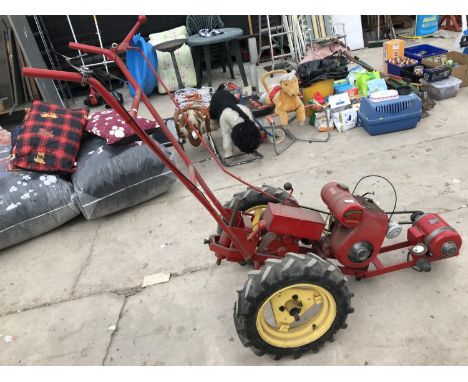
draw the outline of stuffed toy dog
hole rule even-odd
[[[280,69],[268,72],[263,75],[261,81],[266,93],[260,97],[260,101],[267,105],[275,104],[275,113],[279,116],[282,127],[288,125],[288,112],[296,111],[296,117],[300,125],[303,125],[306,117],[304,105],[299,96],[300,94],[298,81],[294,70],[289,73],[285,70]],[[280,84],[270,89],[267,83],[266,78],[271,75],[277,73],[281,73],[280,80]]]
[[[246,106],[238,104],[234,95],[230,92],[224,89],[225,85],[223,83],[213,95],[210,104],[210,117],[214,120],[219,120],[219,124],[223,139],[224,158],[233,156],[234,145],[241,151],[247,153],[254,152],[258,147],[260,143],[260,133],[257,127],[253,121],[253,116],[251,111]]]

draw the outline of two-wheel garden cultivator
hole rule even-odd
[[[309,350],[316,351],[327,341],[331,341],[339,330],[345,327],[347,317],[353,310],[346,275],[363,279],[406,268],[413,268],[420,271],[430,271],[432,262],[457,256],[463,243],[460,236],[440,215],[418,211],[384,211],[367,195],[357,195],[341,183],[331,182],[322,187],[321,198],[327,207],[326,211],[301,205],[293,196],[293,186],[287,182],[282,189],[267,186],[255,187],[230,172],[225,168],[198,132],[186,121],[223,172],[247,186],[247,191],[235,195],[231,201],[223,206],[215,196],[147,97],[142,91],[118,55],[131,48],[139,51],[158,80],[162,82],[154,68],[141,50],[130,45],[131,38],[147,19],[142,15],[123,42],[107,49],[70,42],[70,48],[92,54],[103,55],[109,60],[114,61],[130,84],[136,89],[131,112],[127,111],[100,81],[93,77],[93,71],[83,65],[75,73],[42,69],[24,68],[24,75],[79,83],[94,88],[112,108],[134,129],[136,133],[180,180],[213,217],[218,225],[218,232],[210,236],[206,241],[219,263],[223,260],[253,265],[254,270],[249,273],[247,283],[238,291],[234,312],[234,322],[242,344],[252,349],[257,355],[270,354],[277,358],[287,354],[296,357]],[[136,112],[141,102],[146,106],[187,168],[183,172],[136,122]],[[409,214],[406,240],[383,247],[384,238],[394,239],[402,230],[401,225],[390,219],[397,214]],[[386,252],[407,249],[407,256],[399,263],[385,266],[381,258]]]

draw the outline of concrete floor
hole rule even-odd
[[[431,273],[425,274],[404,270],[373,279],[358,282],[350,280],[355,311],[348,319],[349,327],[338,334],[335,342],[328,344],[317,354],[308,354],[297,360],[286,359],[276,362],[267,357],[258,358],[240,344],[232,320],[232,310],[237,288],[245,282],[247,269],[228,262],[216,267],[214,257],[202,242],[215,228],[215,223],[183,186],[177,182],[169,193],[131,209],[92,222],[80,217],[56,230],[33,240],[2,251],[0,255],[0,365],[400,365],[460,365],[468,363],[468,331],[463,329],[468,319],[468,253],[464,247],[459,257],[435,264]],[[462,88],[456,98],[440,102],[415,129],[371,138],[361,127],[341,134],[334,132],[329,143],[296,143],[280,157],[274,154],[271,144],[265,143],[259,148],[265,157],[262,161],[236,167],[233,172],[258,186],[264,183],[279,186],[288,181],[294,185],[296,198],[305,204],[323,208],[319,193],[322,185],[335,178],[351,186],[364,174],[379,174],[390,178],[398,190],[398,208],[438,212],[468,239],[468,139],[467,122],[468,88]],[[212,161],[200,163],[200,170],[222,202],[245,188],[219,172]],[[392,208],[392,191],[382,183],[368,182],[362,189],[376,189],[375,197],[383,208]],[[173,275],[168,283],[141,288],[143,277],[158,272],[169,272]],[[382,48],[374,48],[355,52],[377,68],[381,68]],[[174,113],[166,96],[153,96],[154,104],[166,118]],[[453,47],[453,34],[446,38],[427,41],[440,46]],[[187,148],[195,159],[206,156],[198,149]],[[216,73],[216,83],[224,78],[222,73]],[[14,336],[14,341],[7,343],[5,336]],[[391,259],[403,255],[396,252]]]

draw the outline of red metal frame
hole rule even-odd
[[[264,254],[256,250],[261,238],[261,231],[266,228],[267,223],[264,219],[259,222],[259,229],[252,231],[251,218],[248,214],[224,207],[213,193],[169,129],[155,108],[151,103],[118,55],[128,50],[138,50],[150,69],[164,88],[176,107],[184,117],[188,126],[198,137],[219,168],[227,175],[274,200],[280,199],[249,183],[227,170],[198,131],[193,127],[145,54],[138,48],[130,46],[131,39],[146,20],[146,16],[139,16],[137,23],[120,44],[113,44],[112,48],[108,49],[76,43],[68,44],[71,49],[104,56],[107,60],[114,61],[124,76],[136,90],[129,113],[101,82],[91,76],[80,73],[31,68],[23,68],[23,75],[28,76],[81,83],[88,85],[101,94],[103,98],[135,132],[139,137],[163,162],[207,210],[223,230],[221,235],[212,235],[209,240],[210,248],[219,260],[225,259],[230,261],[243,262],[250,259],[258,269],[268,257],[281,257],[287,251],[306,253],[307,249],[298,245],[298,239],[295,235],[281,234],[266,249]],[[380,248],[377,255],[373,257],[371,262],[360,268],[339,266],[343,273],[361,278],[368,278],[401,269],[415,266],[418,258],[410,253],[411,260],[390,266],[384,266],[378,256],[383,253],[416,245],[419,240],[409,240],[404,242]],[[174,164],[166,153],[135,121],[141,101],[145,105],[186,166],[187,176],[179,167]],[[426,256],[428,262],[436,261],[443,258]],[[336,258],[329,252],[321,254],[325,257]],[[304,222],[305,226],[311,222],[306,218]],[[368,270],[370,263],[376,270]],[[296,204],[291,201],[282,204]],[[227,224],[231,219],[234,224]],[[298,214],[303,208],[298,208]],[[235,217],[230,219],[235,212]]]
[[[153,66],[144,53],[138,48],[130,46],[130,42],[133,36],[146,21],[146,16],[139,16],[136,24],[120,44],[113,44],[111,49],[102,48],[74,42],[68,43],[71,49],[104,56],[110,61],[114,61],[124,76],[136,90],[133,100],[130,114],[101,83],[91,76],[88,77],[79,73],[33,68],[23,68],[23,75],[27,76],[82,83],[87,83],[102,95],[103,99],[117,112],[124,121],[130,125],[139,137],[164,163],[208,211],[230,239],[233,244],[242,254],[244,258],[251,258],[253,253],[251,249],[247,247],[245,241],[239,238],[232,228],[227,224],[230,214],[229,210],[223,207],[206,183],[187,155],[172,134],[159,114],[118,55],[130,49],[138,50],[158,80],[164,87],[177,108],[181,111],[180,107],[169,91]],[[186,166],[189,178],[171,161],[169,157],[148,135],[135,121],[141,101],[145,105]],[[225,169],[217,157],[188,119],[186,119],[189,128],[197,134],[206,149],[213,158],[221,170],[227,175],[273,199],[278,199],[273,195],[271,195],[249,183]],[[197,183],[200,185],[201,189],[197,187]]]

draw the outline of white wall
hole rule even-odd
[[[363,32],[362,30],[361,15],[333,15],[334,23],[341,22],[345,23],[346,41],[351,50],[361,49],[364,48]]]

